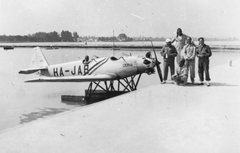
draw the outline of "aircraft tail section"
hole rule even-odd
[[[44,71],[48,69],[46,68],[30,68],[28,69],[21,69],[19,72],[19,74],[30,74],[40,71]]]
[[[25,69],[21,69],[19,72],[19,74],[32,74],[30,73],[41,72],[38,74],[43,75],[50,75],[47,72],[47,70],[49,65],[44,55],[39,47],[35,47],[34,49],[36,52],[32,59],[30,64],[30,68]]]
[[[34,49],[36,52],[36,53],[31,62],[31,67],[37,68],[41,68],[49,66],[49,65],[44,55],[39,47],[35,47]]]

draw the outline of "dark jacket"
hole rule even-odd
[[[200,58],[209,58],[212,54],[210,47],[208,45],[204,44],[203,46],[199,45],[196,50],[197,57]]]
[[[170,46],[167,45],[163,46],[163,47],[160,53],[163,57],[164,59],[164,61],[174,61],[174,59],[177,55],[178,54],[175,47],[172,45],[168,45]]]

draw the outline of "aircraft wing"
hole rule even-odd
[[[43,67],[45,68],[33,68],[25,69],[21,69],[19,72],[19,74],[30,74],[36,72],[40,70],[47,70],[47,67]]]
[[[105,81],[117,79],[117,76],[116,75],[112,75],[102,74],[103,75],[98,75],[92,76],[94,75],[84,76],[75,76],[59,77],[45,77],[37,78],[24,81],[26,82],[83,82],[100,81]]]

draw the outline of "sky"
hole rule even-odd
[[[236,37],[240,39],[240,0],[0,0],[0,35],[24,35],[33,34],[37,32],[51,32],[55,31],[59,33],[63,30],[67,30],[71,32],[76,32],[81,36],[112,36],[114,30],[114,35],[117,36],[121,33],[125,33],[129,37],[137,37],[141,36],[150,37],[172,37],[176,31],[177,28],[181,28],[185,34],[194,37],[218,37],[222,38],[229,37]]]

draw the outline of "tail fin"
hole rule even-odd
[[[44,55],[39,47],[35,47],[34,49],[36,52],[36,53],[32,59],[31,63],[31,67],[37,68],[41,68],[49,66],[49,65]]]
[[[44,75],[49,76],[48,69],[49,64],[48,63],[44,55],[39,47],[37,47],[33,49],[37,52],[36,53],[33,57],[30,64],[30,68],[25,69],[21,69],[19,72],[19,74],[31,74],[37,72],[41,75]]]

